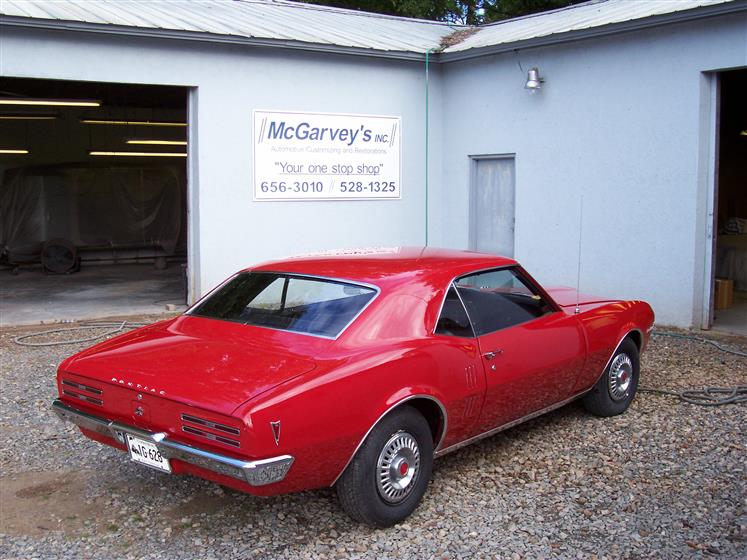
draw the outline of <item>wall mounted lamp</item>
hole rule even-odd
[[[530,93],[534,93],[541,88],[545,80],[540,76],[538,67],[533,67],[528,70],[527,75],[527,80],[525,85],[525,89],[529,89]]]

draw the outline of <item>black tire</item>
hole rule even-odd
[[[433,458],[433,438],[428,423],[418,411],[409,406],[402,406],[383,418],[370,433],[336,484],[336,491],[343,510],[353,519],[373,527],[389,527],[407,518],[417,507],[427,487],[431,474]],[[378,471],[388,466],[393,475],[377,480]],[[413,440],[417,446],[417,463],[412,448]],[[410,479],[409,467],[414,471]],[[398,469],[408,470],[406,475]],[[403,477],[395,480],[397,476]]]
[[[637,346],[630,338],[626,338],[616,350],[605,371],[591,391],[585,395],[582,401],[587,411],[597,416],[608,417],[621,414],[627,410],[636,394],[639,380],[640,370],[639,352]],[[629,381],[628,386],[624,384]]]

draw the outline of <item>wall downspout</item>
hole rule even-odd
[[[431,50],[425,50],[425,178],[425,206],[424,211],[425,217],[424,221],[425,225],[425,241],[424,245],[427,247],[429,243],[429,57]]]

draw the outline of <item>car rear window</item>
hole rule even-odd
[[[376,295],[376,290],[370,287],[340,281],[278,273],[252,272],[239,274],[212,294],[191,311],[192,315],[242,323],[257,326],[334,338],[342,332]]]

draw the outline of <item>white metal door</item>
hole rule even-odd
[[[511,156],[481,156],[472,158],[472,170],[470,200],[470,249],[482,252],[514,257],[515,191],[515,157]]]

